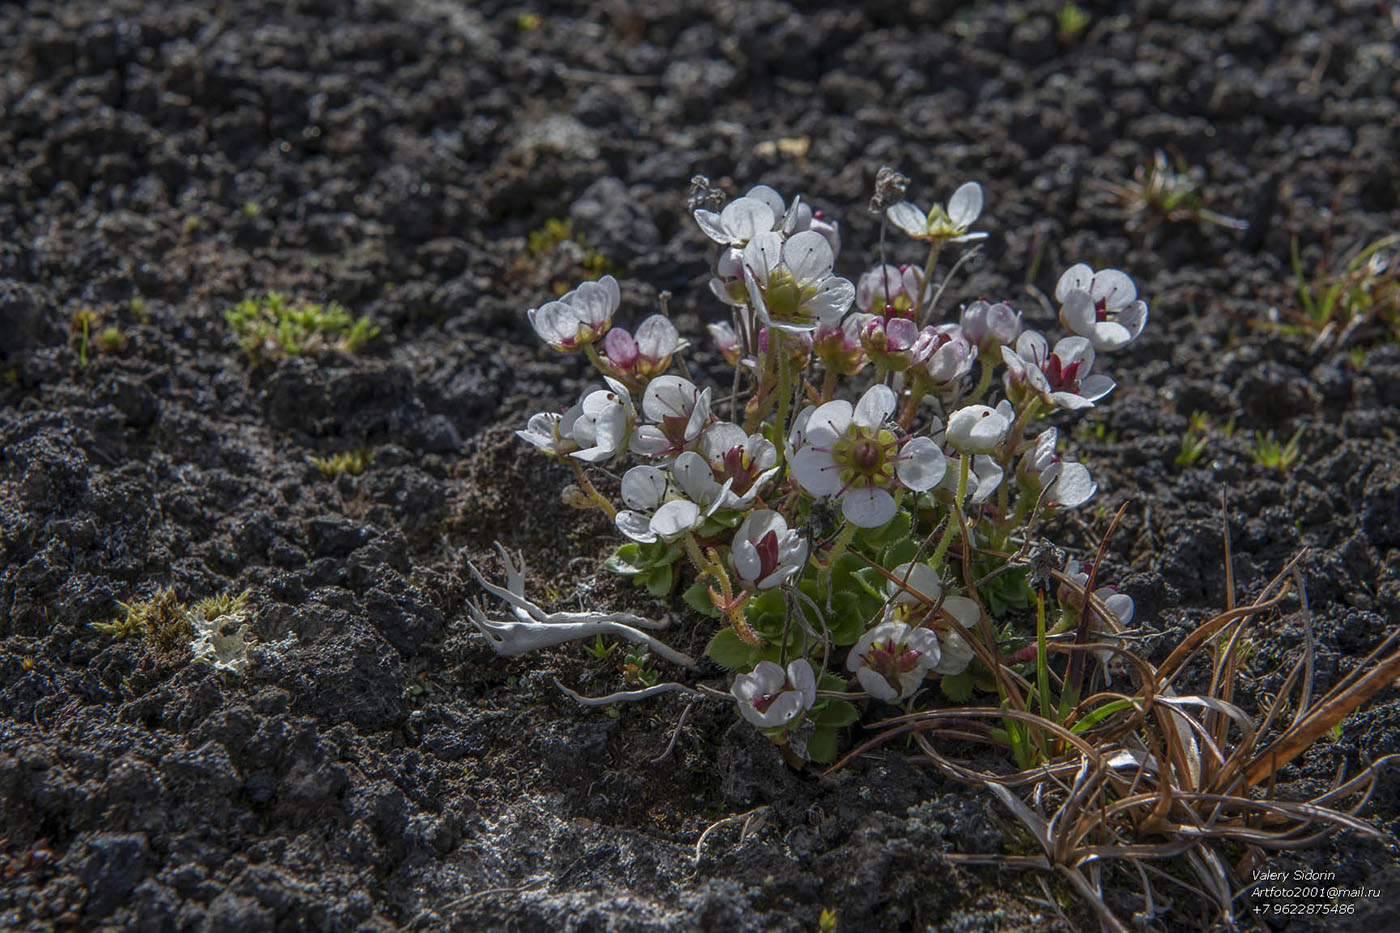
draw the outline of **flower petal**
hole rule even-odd
[[[855,298],[855,288],[849,280],[831,275],[819,285],[816,294],[805,301],[805,307],[824,325],[835,326],[850,308]]]
[[[638,512],[626,510],[621,510],[616,513],[615,522],[616,526],[624,535],[633,540],[643,543],[650,543],[657,540],[657,535],[651,530],[648,516]]]
[[[982,188],[977,182],[967,182],[956,190],[948,202],[947,213],[950,219],[959,230],[964,230],[981,214],[984,198]]]
[[[1092,298],[1089,293],[1080,289],[1070,289],[1062,300],[1059,316],[1062,325],[1073,334],[1092,338],[1097,321],[1096,309]]]
[[[801,487],[811,495],[819,498],[832,495],[839,491],[842,485],[840,468],[833,459],[829,451],[806,445],[791,459],[791,469],[793,476]]]
[[[1104,301],[1106,311],[1112,313],[1120,310],[1134,301],[1137,296],[1136,286],[1127,274],[1118,269],[1107,269],[1095,273],[1089,291],[1095,302]]]
[[[855,424],[866,429],[879,429],[894,411],[897,401],[893,391],[888,386],[878,383],[866,390],[855,407],[852,419]]]
[[[673,323],[660,313],[649,317],[638,326],[635,341],[636,349],[644,359],[655,362],[671,356],[679,346],[679,333]]]
[[[722,220],[721,215],[711,211],[701,209],[693,212],[694,219],[705,235],[714,241],[723,245],[728,245],[735,242],[731,237]]]
[[[831,275],[834,259],[834,254],[828,241],[820,234],[810,230],[794,234],[782,247],[782,257],[785,265],[800,284],[811,284]]]
[[[699,524],[701,519],[700,508],[695,503],[682,499],[677,499],[666,503],[660,507],[650,519],[649,526],[653,533],[666,540],[671,540],[691,530]]]
[[[668,485],[668,481],[665,471],[653,466],[642,465],[631,468],[623,476],[621,483],[621,497],[630,509],[650,511],[658,507],[664,500]]]
[[[751,188],[743,197],[756,200],[767,205],[771,211],[775,219],[783,215],[786,210],[786,204],[780,193],[769,185],[758,184]]]
[[[894,702],[898,700],[899,694],[888,682],[884,677],[867,667],[861,667],[855,672],[860,685],[874,698],[887,702]]]
[[[766,285],[772,273],[781,264],[783,251],[783,240],[780,234],[770,231],[759,234],[749,241],[743,251],[743,264],[748,276],[759,285]],[[750,281],[750,291],[755,283]]]
[[[884,525],[894,517],[897,507],[893,496],[883,489],[871,485],[851,487],[841,496],[842,512],[846,519],[856,526],[864,528],[876,528]]]
[[[740,243],[751,240],[756,236],[773,230],[777,216],[771,207],[759,199],[744,197],[736,199],[721,210],[720,219],[732,242]]]
[[[920,436],[910,440],[900,450],[899,458],[896,463],[896,476],[903,485],[915,491],[923,491],[933,488],[941,480],[947,469],[946,458],[939,446],[930,437]]]
[[[924,237],[927,233],[927,214],[911,202],[905,201],[886,208],[886,218],[895,226],[910,236],[916,238]]]
[[[1063,303],[1070,292],[1076,290],[1088,293],[1094,278],[1094,272],[1091,266],[1085,263],[1079,263],[1072,266],[1063,273],[1057,283],[1054,295],[1056,300]]]

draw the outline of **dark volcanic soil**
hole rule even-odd
[[[519,5],[419,2],[9,3],[0,13],[0,571],[0,927],[129,929],[814,930],[822,908],[836,908],[844,929],[1039,930],[1093,923],[1052,879],[1067,920],[1030,875],[952,867],[939,852],[1023,851],[1026,842],[988,800],[890,752],[829,779],[794,772],[726,707],[698,705],[661,761],[684,703],[674,698],[612,712],[579,709],[555,690],[552,676],[596,694],[618,688],[617,664],[568,647],[525,660],[498,659],[465,622],[466,556],[494,569],[493,540],[525,552],[532,592],[560,607],[627,605],[662,611],[600,568],[617,535],[557,503],[568,472],[533,456],[508,433],[533,411],[570,401],[587,377],[581,361],[542,351],[522,312],[583,274],[567,251],[531,259],[525,235],[564,217],[625,277],[624,323],[647,314],[664,288],[683,332],[697,334],[714,309],[703,283],[708,246],[684,210],[687,179],[702,172],[737,194],[759,181],[808,197],[843,222],[846,276],[870,258],[877,227],[864,207],[880,164],[901,166],[924,205],[971,177],[986,187],[988,244],[949,298],[1004,297],[1032,310],[1071,261],[1128,269],[1153,307],[1148,333],[1111,363],[1120,389],[1073,432],[1100,485],[1100,506],[1054,528],[1060,542],[1083,549],[1104,529],[1106,510],[1132,500],[1104,573],[1133,596],[1155,652],[1225,603],[1220,496],[1225,493],[1241,594],[1252,595],[1301,548],[1324,690],[1400,622],[1400,347],[1331,353],[1247,324],[1295,301],[1287,256],[1296,235],[1307,269],[1400,227],[1400,70],[1395,9],[1382,3],[1091,2],[1081,36],[1058,35],[1059,2],[961,5],[933,0],[820,10],[781,2]],[[89,627],[167,585],[185,600],[250,589],[263,660],[242,680]],[[241,298],[270,291],[339,302],[383,328],[366,352],[251,366],[221,316]],[[1211,207],[1251,223],[1246,233],[1179,222],[1136,236],[1102,181],[1127,177],[1160,147],[1198,168]],[[1270,864],[1328,867],[1342,884],[1382,889],[1346,922],[1376,931],[1395,923],[1396,849],[1348,838]],[[1400,748],[1400,701],[1392,691],[1286,775],[1313,782]],[[1303,634],[1296,620],[1258,631],[1250,692],[1270,694]],[[1256,429],[1287,438],[1302,427],[1302,461],[1287,473],[1256,466],[1248,451]],[[1171,463],[1193,411],[1224,425],[1194,468]],[[127,341],[81,357],[70,323],[86,307]],[[1210,920],[1199,900],[1173,889],[1158,926],[1197,930]],[[326,480],[306,457],[372,448],[365,473]],[[1400,831],[1400,783],[1386,781],[1365,813],[1390,833]],[[711,822],[766,806],[744,833],[739,819],[695,843]],[[679,642],[703,645],[703,623],[681,611]]]

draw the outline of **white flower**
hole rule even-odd
[[[958,324],[943,324],[933,328],[934,337],[930,354],[915,374],[918,378],[925,379],[935,387],[942,388],[950,385],[967,373],[978,355],[978,348],[969,341]]]
[[[642,398],[642,412],[650,423],[639,426],[634,434],[631,445],[632,452],[641,456],[661,457],[691,447],[711,418],[711,388],[700,390],[692,382],[680,376],[664,375],[655,378],[649,382]]]
[[[1095,351],[1108,352],[1120,349],[1133,341],[1143,331],[1148,315],[1147,305],[1137,298],[1136,286],[1128,275],[1119,270],[1109,269],[1096,272],[1087,264],[1081,263],[1073,266],[1062,275],[1056,286],[1055,297],[1061,304],[1059,319],[1071,333],[1091,339]]]
[[[856,309],[864,313],[886,316],[920,317],[920,309],[914,308],[922,278],[921,272],[916,267],[908,265],[900,267],[887,264],[864,272],[857,282],[855,302]]]
[[[782,514],[772,510],[760,509],[747,515],[736,531],[731,547],[731,559],[736,575],[746,588],[764,590],[779,585],[801,571],[806,561],[808,545],[796,530],[789,530]]]
[[[915,437],[900,444],[898,437],[885,424],[897,404],[893,391],[880,383],[868,389],[854,408],[846,400],[835,400],[799,417],[792,434],[801,434],[801,445],[791,461],[792,474],[801,487],[814,497],[840,496],[844,518],[860,527],[879,527],[893,518],[897,508],[891,489],[906,488],[922,492],[935,486],[945,473],[945,456],[931,437]]]
[[[731,504],[727,507],[739,509],[746,508],[763,488],[781,469],[777,462],[777,451],[774,444],[760,434],[746,435],[740,425],[722,421],[711,425],[702,433],[699,449],[718,479],[731,481]]]
[[[914,239],[929,242],[965,242],[984,238],[988,235],[983,232],[968,233],[968,229],[980,214],[983,206],[983,191],[977,182],[967,182],[958,188],[950,199],[946,212],[942,206],[936,203],[926,212],[907,200],[886,208],[886,215],[890,222]]]
[[[737,701],[742,716],[754,725],[763,730],[780,729],[793,723],[816,702],[816,679],[810,664],[806,659],[798,659],[788,665],[786,672],[776,662],[761,661],[750,674],[738,674],[730,691]]]
[[[885,592],[890,599],[892,607],[920,607],[931,608],[938,604],[942,591],[942,586],[937,572],[927,564],[906,562],[889,571],[895,580],[885,579]]]
[[[596,462],[609,459],[627,450],[636,415],[630,394],[625,386],[610,377],[603,377],[608,385],[607,389],[587,389],[580,401],[562,416],[557,427],[561,436],[573,440],[580,448],[569,455],[588,462]]]
[[[1081,336],[1066,337],[1057,342],[1053,351],[1049,351],[1046,339],[1037,331],[1025,331],[1016,341],[1015,348],[1001,347],[1002,357],[1008,368],[1005,379],[1008,394],[1017,395],[1027,386],[1039,396],[1043,402],[1062,409],[1073,410],[1091,407],[1116,387],[1113,380],[1100,374],[1090,374],[1096,357],[1091,340]]]
[[[979,454],[974,456],[970,466],[966,496],[966,504],[975,505],[987,501],[1000,485],[1004,478],[1004,471],[997,460],[991,456]],[[945,474],[939,484],[939,488],[946,491],[952,499],[956,494],[961,468],[961,457],[949,457]]]
[[[550,456],[561,457],[578,450],[578,446],[571,437],[565,435],[559,428],[563,418],[559,413],[543,412],[531,416],[525,429],[515,431],[516,436]]]
[[[583,283],[557,300],[549,302],[537,309],[529,309],[527,313],[530,322],[539,337],[555,349],[566,352],[576,351],[596,341],[609,329],[612,317],[620,303],[619,287],[613,276],[607,275],[596,281]]]
[[[1005,302],[993,304],[979,299],[963,309],[960,316],[960,323],[966,338],[983,352],[995,352],[997,347],[1012,345],[1020,334],[1022,325],[1021,314]]]
[[[930,670],[939,664],[941,652],[938,637],[932,629],[912,628],[904,622],[886,621],[864,634],[851,649],[847,658],[847,669],[855,674],[862,687],[873,697],[890,703],[906,698],[915,692]]]
[[[1051,426],[1037,436],[1033,449],[1025,455],[1029,463],[1030,472],[1034,473],[1039,489],[1050,488],[1045,498],[1046,506],[1053,508],[1074,508],[1090,500],[1098,489],[1088,469],[1083,463],[1062,460],[1056,452],[1057,438],[1057,429]]]
[[[615,524],[623,534],[636,541],[647,543],[660,539],[670,542],[695,529],[721,507],[726,507],[731,502],[730,483],[718,483],[703,457],[688,450],[677,457],[669,472],[658,467],[644,465],[632,468],[622,477],[621,495],[628,508],[617,512]]]
[[[631,378],[642,384],[668,370],[673,355],[680,345],[679,333],[671,321],[659,313],[649,317],[638,326],[635,339],[626,329],[618,327],[610,330],[604,340],[604,354],[610,369],[621,378]]]
[[[869,358],[861,342],[862,314],[850,314],[839,325],[819,324],[812,336],[812,352],[825,368],[841,375],[854,375],[867,365]]]
[[[1118,592],[1111,585],[1094,588],[1093,594],[1117,620],[1119,627],[1125,627],[1130,624],[1135,614],[1135,605],[1131,597]],[[1088,583],[1088,573],[1077,559],[1069,559],[1063,573],[1081,589]],[[1112,644],[1121,644],[1121,640],[1112,635],[1112,628],[1095,613],[1094,628],[1097,639]],[[1083,595],[1062,586],[1059,597],[1061,603],[1077,611],[1083,607]],[[1111,684],[1111,667],[1116,656],[1114,651],[1106,648],[1093,651],[1100,663],[1104,665],[1106,684]]]
[[[902,317],[884,317],[877,315],[866,315],[863,319],[860,332],[860,339],[871,360],[886,369],[897,372],[903,372],[926,361],[939,343],[940,336],[933,326],[920,327],[916,321]]]
[[[965,671],[975,656],[975,652],[962,636],[956,632],[948,631],[938,633],[941,654],[940,661],[934,669],[936,673],[946,676],[955,676]],[[976,603],[964,597],[950,597],[948,601],[963,600],[972,604],[976,612]]]
[[[991,453],[1001,444],[1011,426],[1013,413],[1010,405],[1004,401],[994,409],[988,406],[977,404],[964,407],[952,413],[947,424],[947,442],[962,453]]]
[[[780,212],[776,213],[770,205],[760,198],[745,196],[730,202],[717,214],[711,211],[702,209],[694,211],[694,218],[701,229],[709,238],[722,245],[743,246],[759,234],[773,231]]]
[[[848,280],[832,275],[834,254],[828,240],[811,230],[797,233],[786,240],[778,233],[770,232],[757,235],[743,248],[743,259],[749,298],[760,319],[769,326],[796,333],[813,331],[819,323],[837,324],[854,301],[854,287]]]

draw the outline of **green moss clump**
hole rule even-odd
[[[361,475],[373,459],[373,453],[364,447],[351,451],[334,454],[327,457],[307,456],[307,462],[318,468],[325,479],[332,479],[340,474]]]
[[[178,600],[172,588],[162,588],[148,599],[130,603],[116,602],[123,613],[121,617],[107,622],[92,623],[91,628],[118,639],[140,637],[161,652],[177,650],[180,646],[188,645],[193,635],[193,628],[186,605]]]
[[[91,624],[92,629],[118,639],[139,638],[159,653],[175,653],[190,647],[195,638],[196,628],[205,629],[217,620],[244,622],[252,615],[246,607],[251,592],[246,590],[236,595],[224,594],[206,598],[190,606],[179,600],[172,588],[161,588],[150,598],[130,603],[116,602],[122,612],[121,618]]]
[[[379,334],[380,330],[366,315],[355,319],[336,301],[325,305],[309,302],[293,305],[279,292],[269,292],[264,298],[249,298],[223,313],[238,343],[255,363],[286,357],[313,355],[331,349],[352,353],[360,351]]]

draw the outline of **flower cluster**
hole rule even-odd
[[[565,410],[535,414],[517,435],[542,452],[571,465],[578,479],[569,503],[604,510],[626,540],[608,565],[666,597],[683,581],[685,604],[717,621],[708,656],[734,673],[729,689],[741,715],[798,759],[832,760],[839,731],[870,705],[927,703],[930,685],[955,702],[988,687],[990,667],[1016,656],[1030,635],[1015,623],[1035,604],[1043,621],[1046,586],[1031,587],[1015,554],[1028,526],[1047,514],[1084,505],[1097,491],[1089,468],[1061,452],[1061,433],[1044,419],[1101,405],[1114,389],[1106,357],[1130,344],[1144,329],[1148,310],[1126,273],[1076,264],[1063,273],[1054,292],[1066,335],[1052,342],[1007,301],[976,299],[941,321],[940,253],[987,237],[973,228],[985,205],[981,185],[968,181],[927,211],[890,190],[875,199],[889,226],[927,250],[918,263],[879,262],[851,280],[837,274],[840,228],[804,202],[760,185],[721,207],[716,199],[692,213],[714,252],[710,286],[719,314],[707,330],[730,371],[707,383],[672,371],[686,344],[665,314],[648,315],[632,331],[612,325],[622,303],[617,282],[609,275],[528,312],[529,323],[549,347],[585,353],[603,379]],[[1057,569],[1061,612],[1049,637],[1071,628],[1085,602],[1086,576],[1075,565]],[[1108,608],[1096,629],[1108,643],[1133,617],[1129,598],[1102,586],[1092,598]],[[615,500],[601,492],[588,471],[626,460]]]

